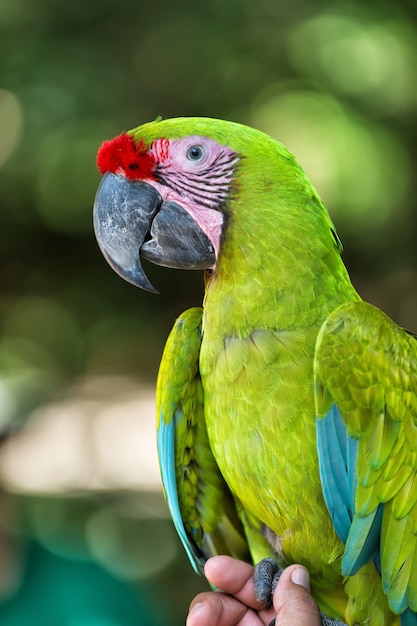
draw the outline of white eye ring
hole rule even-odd
[[[197,162],[203,159],[205,153],[203,147],[200,145],[193,145],[188,148],[188,149],[186,153],[186,158],[189,160]]]

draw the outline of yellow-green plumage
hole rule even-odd
[[[189,310],[176,322],[162,359],[157,396],[159,427],[164,448],[174,444],[175,483],[169,493],[175,523],[187,550],[204,558],[225,546],[232,533],[237,541],[228,543],[231,554],[245,557],[239,537],[245,536],[254,561],[273,553],[284,564],[300,561],[310,569],[313,593],[324,612],[349,624],[389,625],[394,624],[410,624],[417,624],[409,610],[417,612],[417,341],[376,309],[362,302],[352,285],[340,257],[341,246],[325,207],[296,161],[281,144],[257,131],[231,122],[197,118],[183,118],[149,123],[130,132],[138,145],[153,146],[159,139],[208,138],[240,156],[226,202],[218,207],[225,219],[215,266],[207,273],[203,310]],[[177,202],[186,206],[190,202],[183,176]],[[161,462],[166,489],[170,478],[163,466],[169,454]],[[192,178],[191,190],[198,188],[197,178]]]

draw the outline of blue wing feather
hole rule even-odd
[[[383,509],[383,505],[379,505],[370,515],[363,517],[355,516],[355,502],[357,486],[357,465],[358,441],[349,436],[338,406],[334,403],[324,418],[317,420],[317,445],[319,460],[319,466],[324,498],[336,532],[341,540],[345,545],[345,553],[343,558],[342,573],[347,576],[352,576],[366,563],[373,561],[380,572],[380,563],[379,546]]]
[[[352,523],[346,543],[342,566],[342,575],[351,576],[358,572],[361,567],[366,563],[373,561],[380,573],[380,538],[383,510],[383,506],[381,503],[371,514],[365,517],[355,516]]]
[[[400,622],[401,626],[417,626],[417,614],[413,612],[409,609],[408,609],[401,615],[400,620]]]
[[[175,418],[168,423],[165,423],[161,415],[160,426],[157,433],[157,444],[161,476],[167,502],[173,523],[183,545],[187,555],[196,573],[203,573],[205,559],[195,545],[192,544],[183,522],[178,495],[176,475],[175,450]]]
[[[357,458],[358,442],[349,436],[337,405],[333,404],[331,408],[323,419],[317,419],[317,444],[320,474],[324,498],[336,532],[342,542],[346,543],[352,522],[357,484],[356,466]]]

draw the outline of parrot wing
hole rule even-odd
[[[320,472],[324,497],[336,531],[345,546],[341,573],[347,576],[355,574],[365,563],[373,561],[381,574],[383,587],[392,611],[397,614],[417,612],[417,341],[415,336],[399,327],[378,309],[369,304],[359,301],[342,305],[327,318],[318,336],[315,358],[315,387],[317,419],[317,438]]]
[[[201,328],[202,308],[194,308],[188,310],[179,317],[172,330],[165,347],[158,376],[156,397],[157,411],[157,444],[162,481],[172,519],[188,556],[196,572],[202,573],[206,559],[216,554],[226,554],[250,561],[244,530],[239,518],[240,503],[234,500],[216,464],[209,445],[204,416],[204,396],[199,371],[199,359],[201,340]]]

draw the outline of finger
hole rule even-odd
[[[310,594],[309,575],[307,570],[303,567],[299,565],[294,565],[288,567],[283,571],[274,594],[273,603],[277,615],[276,620],[276,626],[292,626],[296,624],[299,626],[321,626],[320,614],[317,605]]]
[[[235,598],[219,592],[204,592],[195,597],[190,606],[189,614],[186,622],[186,626],[263,626],[263,623],[254,611],[250,610]]]
[[[254,594],[254,570],[253,566],[233,558],[224,555],[212,557],[205,563],[205,574],[208,580],[218,588],[225,592],[234,596],[244,604],[256,610],[262,609],[263,605],[256,601]]]

